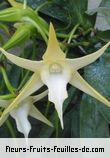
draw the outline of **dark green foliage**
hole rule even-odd
[[[83,137],[109,137],[109,130],[110,116],[110,112],[109,108],[92,98],[85,94],[84,93],[82,100],[80,108],[80,136]],[[94,87],[103,95],[107,97],[107,95],[109,100],[110,96],[110,74],[110,63],[107,59],[106,54],[105,57],[101,58],[100,61],[92,65],[85,68],[85,79]],[[108,56],[110,55],[108,54],[107,54]]]

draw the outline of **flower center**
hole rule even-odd
[[[62,71],[62,66],[58,64],[55,63],[51,65],[49,69],[50,73],[61,73]]]

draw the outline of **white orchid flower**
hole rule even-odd
[[[110,102],[106,99],[87,83],[80,75],[77,70],[86,66],[90,64],[100,57],[104,52],[110,44],[110,42],[94,53],[87,55],[86,56],[74,59],[68,59],[63,52],[60,47],[52,24],[50,24],[49,39],[47,49],[44,55],[43,56],[43,60],[39,61],[33,61],[21,58],[11,54],[0,48],[1,52],[12,62],[17,65],[25,69],[27,69],[34,72],[34,73],[30,80],[22,90],[21,92],[8,108],[4,111],[3,115],[5,115],[11,111],[15,106],[28,96],[32,94],[32,93],[36,91],[45,84],[48,88],[49,92],[48,98],[49,96],[49,101],[53,102],[58,113],[58,115],[60,119],[62,128],[63,128],[63,116],[62,107],[64,100],[68,97],[67,90],[66,88],[68,83],[69,83],[75,87],[95,98],[101,102],[108,106],[110,106]]]
[[[0,122],[0,126],[4,125],[3,124],[7,119],[10,114],[11,116],[11,117],[15,119],[18,131],[24,134],[25,137],[27,138],[31,129],[31,125],[28,119],[28,116],[30,116],[45,123],[50,126],[53,127],[52,123],[46,119],[46,118],[34,105],[35,102],[41,99],[47,95],[47,91],[44,92],[38,95],[34,96],[30,96],[25,99],[16,107],[9,113],[3,117],[2,118]],[[0,107],[6,108],[11,104],[9,103],[13,102],[13,99],[9,100],[0,100]]]

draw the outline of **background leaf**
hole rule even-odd
[[[83,0],[83,2],[82,4],[82,0],[61,0],[63,1],[59,0],[51,0],[51,3],[47,5],[40,10],[40,12],[53,18],[54,19],[55,19],[59,20],[65,23],[71,23],[69,24],[74,25],[78,23],[82,24],[85,27],[87,27],[91,25],[93,26],[94,25],[96,16],[91,16],[91,17],[86,15],[85,12],[87,10],[88,4],[88,0]],[[27,0],[29,6],[30,6],[35,9],[39,6],[43,4],[43,3],[47,1],[43,0],[35,1],[33,0]],[[23,2],[23,0],[16,0],[19,2]],[[47,0],[48,3],[49,0]]]
[[[89,10],[86,12],[90,15],[94,15],[96,12],[99,13],[104,16],[105,19],[109,25],[110,27],[110,15],[109,17],[110,13],[110,1],[108,0],[102,0],[98,8],[92,9],[93,10]]]
[[[84,93],[82,100],[80,108],[80,137],[93,137],[91,138],[97,137],[101,137],[99,138],[106,137],[110,137],[109,129],[110,117],[110,112],[109,108],[95,99],[85,94]],[[98,91],[103,95],[106,96],[110,101],[110,63],[107,59],[106,55],[102,58],[101,58],[99,62],[91,65],[86,68],[85,69],[85,78],[91,86],[92,85]],[[110,57],[109,53],[108,56]]]

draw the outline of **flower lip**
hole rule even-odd
[[[70,67],[69,67],[68,63],[62,62],[59,63],[57,60],[56,62],[52,62],[47,64],[44,64],[44,66],[41,71],[41,79],[43,83],[47,86],[49,90],[49,94],[48,95],[49,101],[53,102],[55,105],[55,107],[58,113],[58,117],[59,116],[62,128],[63,130],[63,112],[62,108],[64,100],[68,97],[67,90],[67,85],[69,82],[71,78],[71,72],[72,72]]]

